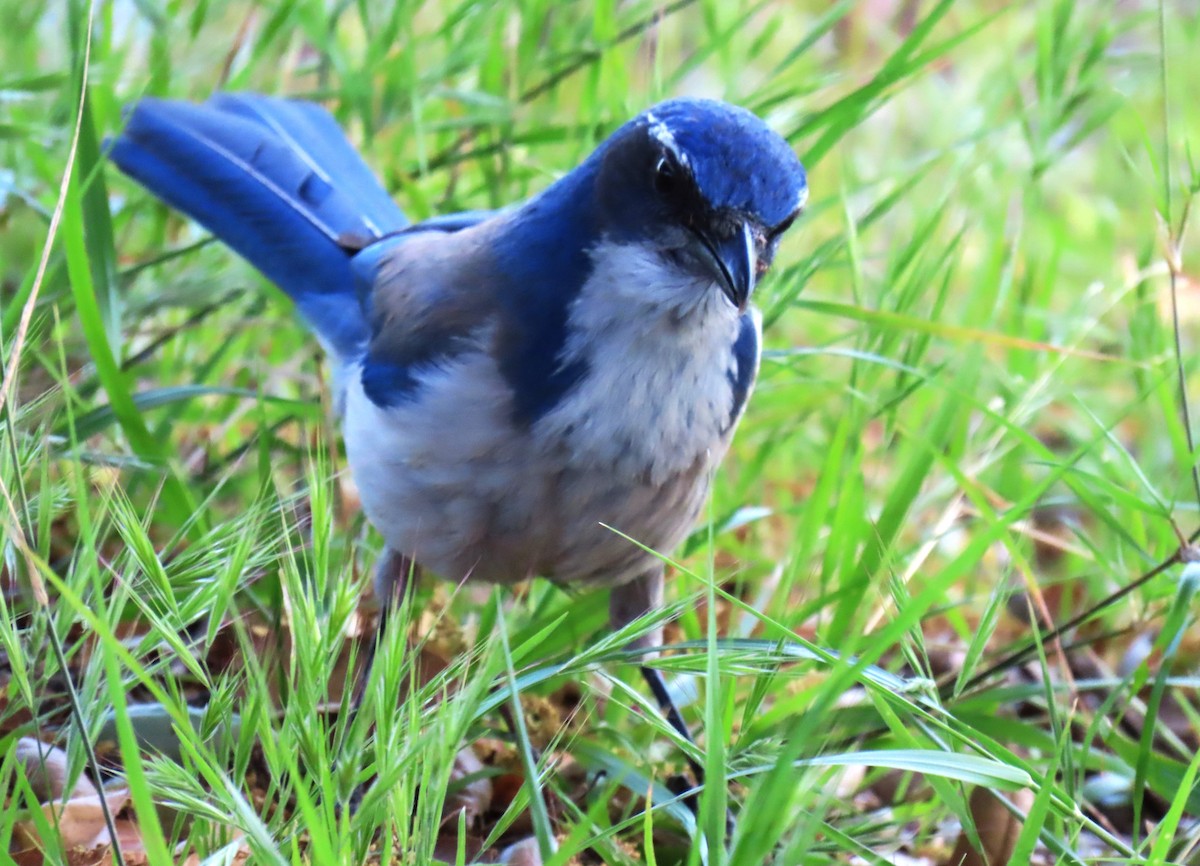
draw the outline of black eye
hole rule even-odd
[[[770,231],[768,237],[773,241],[778,240],[791,226],[799,214],[799,211],[794,212]]]
[[[659,158],[654,170],[654,188],[660,195],[669,196],[677,190],[679,178],[679,170],[672,160],[664,156]]]

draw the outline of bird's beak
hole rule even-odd
[[[725,295],[740,312],[744,312],[755,285],[757,260],[756,246],[751,226],[743,221],[734,233],[727,237],[717,239],[702,231],[695,232],[702,251],[701,256]]]

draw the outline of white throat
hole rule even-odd
[[[600,467],[657,481],[695,466],[697,459],[716,464],[729,442],[733,396],[730,374],[737,374],[733,348],[739,326],[739,314],[711,281],[700,280],[672,265],[655,250],[644,245],[603,242],[592,251],[594,270],[569,310],[569,337],[560,362],[584,362],[588,367],[580,386],[534,426],[533,434],[549,441],[567,441],[578,457]]]

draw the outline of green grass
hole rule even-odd
[[[971,789],[1033,789],[1012,862],[1200,863],[1194,568],[1179,564],[1180,540],[1200,527],[1197,457],[1182,394],[1197,394],[1200,327],[1191,259],[1200,121],[1200,18],[1184,3],[957,2],[551,3],[546,0],[410,3],[0,3],[0,564],[0,782],[11,816],[32,823],[36,797],[10,755],[19,735],[55,739],[81,774],[93,743],[128,786],[143,846],[156,864],[248,845],[256,862],[358,862],[394,847],[414,863],[461,862],[524,837],[558,835],[557,863],[887,863],[897,851],[943,863],[962,823],[972,835]],[[537,581],[515,596],[476,587],[423,586],[402,627],[392,630],[357,718],[347,713],[346,655],[362,653],[357,603],[381,544],[352,503],[319,351],[283,297],[235,257],[104,165],[102,139],[121,128],[121,108],[145,94],[201,99],[220,88],[309,96],[328,106],[411,217],[507,204],[537,191],[582,159],[607,132],[657,99],[682,92],[727,98],[757,111],[792,142],[811,173],[812,202],[757,296],[769,326],[763,373],[702,525],[681,552],[667,599],[680,650],[659,662],[682,692],[711,781],[696,818],[664,786],[688,749],[659,717],[618,637],[607,635],[604,592],[569,594]],[[570,720],[525,724],[496,781],[537,778],[550,812],[528,811],[530,786],[480,821],[442,815],[465,786],[454,756],[479,740],[508,739],[496,712],[517,691],[530,708],[564,708],[564,688],[580,692]],[[353,814],[336,807],[371,773],[380,778]],[[740,817],[732,840],[723,838],[726,804]]]

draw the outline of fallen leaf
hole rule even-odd
[[[543,862],[537,838],[530,836],[504,848],[499,857],[499,863],[511,866],[542,866]]]
[[[948,860],[944,861],[944,866],[1005,866],[1010,862],[1016,842],[1022,828],[1022,822],[1010,812],[995,792],[983,787],[976,787],[968,800],[971,814],[983,851],[975,849],[965,828],[960,834],[953,852]],[[1011,802],[1027,814],[1034,801],[1033,792],[1025,789],[1010,793]]]
[[[442,822],[444,826],[456,826],[460,814],[465,818],[468,828],[475,827],[483,815],[491,808],[493,796],[492,779],[485,774],[487,767],[469,746],[458,753],[451,771],[450,784],[451,792],[444,804]]]
[[[36,797],[43,803],[62,798],[66,785],[69,768],[67,755],[62,749],[29,737],[19,739],[14,748],[14,758],[23,768],[27,779]],[[81,776],[72,792],[72,796],[82,795],[95,791],[89,780]]]
[[[105,805],[109,814],[115,816],[129,801],[129,790],[123,787],[98,789],[87,776],[81,776],[68,794],[66,790],[69,766],[66,753],[61,749],[30,738],[24,738],[16,744],[15,757],[23,768],[48,823],[57,829],[62,846],[70,852],[69,860],[75,866],[99,862],[105,858],[103,852],[90,857],[90,853],[111,848],[112,839],[105,817]],[[32,820],[18,821],[14,826],[12,848],[14,855],[45,847]],[[121,824],[133,825],[129,822],[115,822]]]

